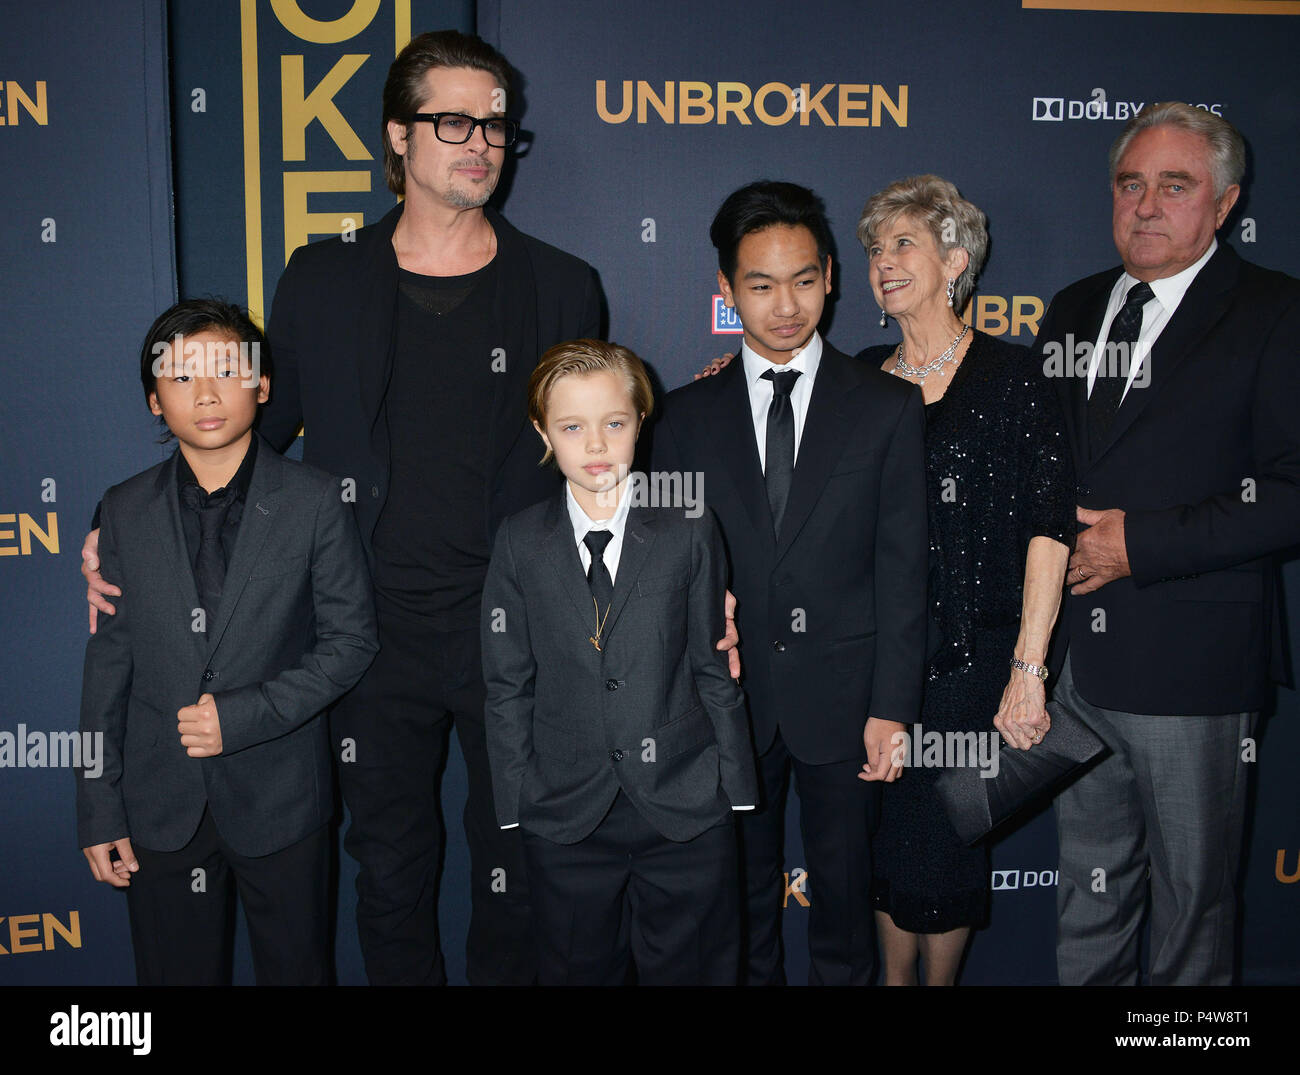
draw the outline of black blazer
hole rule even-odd
[[[1095,509],[1124,509],[1125,534],[1132,575],[1079,598],[1067,594],[1053,660],[1059,666],[1068,645],[1074,678],[1085,699],[1104,708],[1153,714],[1228,713],[1262,709],[1271,699],[1270,680],[1285,676],[1273,554],[1300,541],[1300,365],[1300,281],[1247,263],[1222,243],[1193,282],[1151,351],[1149,386],[1130,390],[1106,445],[1087,442],[1086,363],[1079,376],[1053,376],[1072,444],[1080,505]],[[1114,268],[1073,284],[1054,297],[1038,334],[1033,354],[1047,374],[1056,370],[1048,361],[1079,342],[1095,343],[1112,288],[1122,269]]]
[[[731,806],[757,803],[756,771],[740,689],[729,676],[726,656],[714,648],[723,631],[725,558],[716,524],[708,511],[692,519],[679,509],[631,506],[600,652],[590,642],[596,613],[562,492],[506,520],[498,532],[483,597],[482,652],[487,693],[486,730],[498,819],[563,844],[575,843],[590,834],[605,816],[620,787],[648,822],[669,840],[687,841],[727,818]]]
[[[275,368],[270,402],[261,408],[259,431],[282,452],[304,425],[304,460],[340,477],[354,479],[357,517],[366,552],[389,491],[389,443],[384,404],[392,369],[398,289],[398,264],[391,240],[402,210],[400,203],[377,223],[358,230],[352,243],[336,237],[296,249],[278,283],[268,331]],[[541,354],[556,342],[599,335],[601,300],[595,273],[585,262],[516,230],[490,208],[485,211],[498,239],[494,324],[499,327],[505,368],[498,375],[491,434],[491,481],[484,503],[484,524],[490,537],[505,516],[548,496],[557,487],[554,469],[537,467],[538,449],[526,413],[527,382]]]
[[[781,534],[774,536],[741,359],[737,358],[718,374],[670,392],[654,432],[654,470],[703,473],[703,497],[718,518],[729,557],[746,693],[758,751],[769,748],[778,728],[792,755],[817,765],[864,756],[863,730],[868,716],[910,723],[918,717],[925,657],[928,551],[922,396],[913,385],[850,358],[825,343],[809,405]]]
[[[82,848],[129,836],[137,845],[161,852],[179,850],[193,837],[207,805],[223,839],[240,855],[261,856],[286,848],[333,817],[332,777],[326,726],[319,714],[359,679],[378,649],[369,575],[351,513],[341,499],[339,479],[280,456],[263,443],[259,447],[219,609],[204,634],[191,629],[199,600],[182,527],[176,481],[176,456],[108,490],[102,501],[99,552],[105,575],[123,587],[115,615],[103,618],[86,648],[80,730],[103,734],[105,765],[100,779],[77,779],[78,835]],[[214,758],[189,758],[177,732],[177,711],[205,693],[214,694],[221,728],[224,753]]]

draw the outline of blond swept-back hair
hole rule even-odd
[[[925,224],[934,239],[937,248],[945,257],[953,248],[961,247],[968,252],[968,265],[954,283],[953,310],[961,312],[974,291],[977,279],[987,255],[989,242],[985,214],[962,196],[952,183],[936,175],[927,174],[904,178],[891,184],[875,194],[866,202],[857,227],[856,236],[868,252],[878,233],[900,216],[910,216]]]
[[[546,429],[546,409],[550,394],[556,383],[563,377],[601,372],[611,372],[623,379],[638,415],[645,417],[651,414],[654,402],[651,382],[642,360],[629,349],[620,345],[594,339],[576,339],[555,345],[544,353],[530,378],[528,393],[528,415],[542,429]],[[544,464],[553,457],[548,447],[538,463]]]

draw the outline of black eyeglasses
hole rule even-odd
[[[438,112],[434,113],[415,113],[409,117],[409,121],[432,122],[437,140],[450,144],[464,144],[472,138],[475,128],[481,126],[488,146],[503,148],[514,144],[518,133],[518,122],[502,117],[492,117],[477,119],[460,113]]]

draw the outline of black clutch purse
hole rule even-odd
[[[1084,767],[1109,752],[1109,748],[1084,722],[1050,702],[1051,727],[1041,742],[1026,752],[1009,746],[998,750],[998,774],[985,778],[976,766],[947,767],[936,782],[937,791],[957,835],[967,846],[978,842],[1029,805],[1057,789]]]

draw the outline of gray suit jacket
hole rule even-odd
[[[122,587],[115,616],[103,617],[86,650],[80,729],[104,734],[104,769],[98,780],[77,779],[78,836],[82,848],[126,837],[154,851],[183,848],[197,830],[206,804],[223,839],[240,855],[261,856],[285,848],[332,818],[333,800],[327,728],[319,714],[358,680],[379,648],[369,576],[352,511],[341,499],[339,481],[320,470],[284,459],[263,441],[258,451],[219,609],[204,632],[195,629],[199,600],[183,532],[176,486],[176,456],[108,490],[102,501],[99,549],[103,573]],[[177,732],[177,711],[212,692],[221,726],[223,754],[212,758],[189,758]]]
[[[499,529],[484,591],[482,641],[487,696],[486,727],[498,819],[560,843],[577,843],[596,828],[621,788],[645,818],[668,840],[687,841],[727,818],[731,806],[757,803],[756,771],[741,691],[728,674],[726,656],[714,648],[723,631],[726,557],[711,513],[692,519],[679,509],[631,507],[626,525],[613,596],[599,651],[590,643],[596,613],[562,492],[507,519]]]

